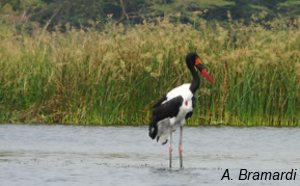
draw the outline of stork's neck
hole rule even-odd
[[[199,87],[200,85],[200,80],[197,72],[194,67],[195,66],[190,67],[189,65],[188,67],[192,75],[193,79],[191,84],[190,87],[191,92],[194,94]]]

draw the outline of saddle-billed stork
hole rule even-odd
[[[149,135],[152,139],[156,139],[160,143],[164,145],[168,142],[168,139],[170,139],[169,146],[169,167],[172,168],[172,134],[176,129],[176,128],[180,127],[180,131],[179,148],[180,168],[183,168],[183,164],[182,155],[183,149],[182,144],[183,126],[187,118],[191,117],[195,106],[195,94],[200,85],[200,80],[196,69],[200,71],[205,78],[211,83],[213,84],[214,82],[213,78],[208,74],[198,55],[195,53],[188,53],[186,57],[186,63],[191,73],[193,78],[191,83],[187,83],[177,87],[173,89],[162,97],[153,107],[153,111],[151,120],[149,126]]]

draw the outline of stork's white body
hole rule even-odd
[[[182,105],[180,107],[177,116],[169,118],[166,118],[158,122],[158,134],[159,138],[158,142],[162,144],[166,142],[168,139],[170,135],[170,131],[174,132],[179,126],[183,126],[185,123],[187,114],[193,111],[193,107],[192,100],[193,94],[190,90],[190,83],[186,83],[173,89],[169,92],[166,94],[167,100],[162,103],[163,104],[174,98],[180,95],[183,99]]]

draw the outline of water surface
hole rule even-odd
[[[53,185],[57,186],[80,185],[129,185],[133,186],[150,185],[156,186],[163,185],[169,186],[184,185],[287,185],[300,185],[300,128],[233,128],[229,127],[213,128],[200,127],[196,128],[184,128],[184,169],[180,170],[177,150],[178,138],[178,130],[174,137],[174,168],[168,169],[168,147],[159,145],[148,137],[146,127],[93,127],[49,125],[0,125],[0,186],[24,185],[29,186]],[[238,181],[238,175],[241,168],[251,171],[289,171],[293,169],[298,169],[296,180],[292,181]],[[230,170],[231,181],[225,180],[221,181],[221,177],[226,169]]]

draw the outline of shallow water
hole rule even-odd
[[[161,185],[171,186],[176,185],[279,185],[300,185],[300,128],[233,128],[229,127],[213,128],[200,127],[196,128],[184,128],[184,169],[180,170],[177,149],[178,130],[176,133],[173,152],[174,168],[168,169],[168,147],[159,145],[148,137],[146,127],[93,127],[49,125],[0,125],[0,186],[24,185],[29,186],[53,185],[57,186],[80,185],[129,185],[133,186],[150,185],[156,186]],[[248,181],[238,179],[240,169],[248,169],[248,171],[290,171],[294,168],[298,170],[296,180],[288,181]],[[233,180],[220,180],[226,169],[228,169]]]

